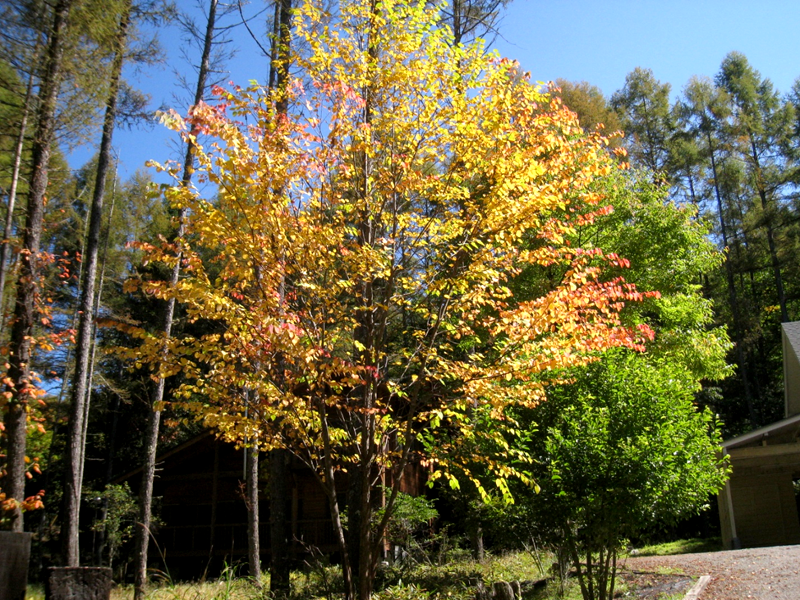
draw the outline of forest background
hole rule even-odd
[[[616,46],[615,56],[626,56],[643,68],[631,69],[613,94],[604,96],[591,74],[579,75],[568,69],[553,75],[566,105],[576,111],[587,131],[603,122],[607,131],[624,130],[627,137],[616,142],[626,147],[632,167],[647,170],[676,205],[695,207],[699,220],[711,227],[710,240],[728,254],[719,267],[696,274],[704,296],[715,301],[714,325],[725,325],[734,344],[728,362],[736,367],[734,376],[705,386],[695,400],[720,418],[727,436],[780,419],[782,408],[780,322],[797,318],[798,284],[796,255],[798,239],[797,154],[800,144],[800,87],[785,74],[786,57],[797,55],[796,48],[777,49],[776,40],[794,38],[775,34],[777,26],[792,22],[784,12],[759,11],[759,17],[726,11],[727,26],[718,19],[706,29],[719,33],[747,23],[749,36],[736,33],[737,45],[706,52],[701,45],[681,43],[679,35],[667,35],[671,64],[679,62],[675,48],[692,48],[692,55],[719,55],[709,70],[687,69],[702,76],[669,83],[657,80],[658,70],[634,50],[626,53]],[[68,63],[55,113],[56,142],[52,154],[42,242],[59,268],[50,270],[48,305],[45,334],[56,333],[78,323],[79,278],[90,233],[87,225],[97,166],[95,155],[105,99],[112,86],[118,13],[97,16],[88,10],[71,18],[86,19],[75,37],[67,41]],[[151,176],[138,170],[143,158],[163,160],[170,152],[151,116],[155,103],[123,84],[119,114],[132,128],[116,134],[111,164],[117,175],[105,182],[109,208],[100,227],[98,316],[156,322],[159,309],[147,300],[119,293],[125,277],[143,268],[141,254],[127,243],[170,236],[169,215],[159,198],[146,192]],[[240,23],[245,14],[257,39],[268,40],[264,25],[273,15],[248,7],[228,6],[219,14],[208,78],[194,91],[194,70],[174,60],[177,28],[164,35],[154,26],[175,18],[173,12],[155,4],[138,8],[140,41],[128,64],[122,73],[161,103],[182,112],[214,83],[266,81],[271,66]],[[149,404],[148,382],[125,376],[118,358],[97,351],[88,362],[97,361],[87,385],[94,395],[83,435],[91,435],[97,468],[87,470],[86,479],[98,482],[140,460],[146,417],[140,406]],[[47,75],[40,72],[43,32],[15,18],[18,4],[8,3],[4,28],[3,101],[3,189],[11,189],[15,141],[22,125],[27,81],[43,82]],[[44,426],[26,453],[33,458],[62,455],[52,444],[74,420],[58,413],[67,394],[73,394],[74,350],[69,340],[53,339],[56,348],[35,354],[46,390],[58,399],[34,415]],[[556,25],[525,26],[526,41],[515,42],[512,36],[521,23],[559,22],[557,17],[541,11],[533,18],[518,16],[536,8],[536,3],[511,4],[505,18],[512,28],[495,21],[497,47],[506,54],[517,54],[534,79],[547,79],[537,68],[548,61],[548,52],[535,50],[535,60],[513,51],[535,39],[549,48],[579,48],[578,56],[599,56],[576,43],[567,43]],[[608,12],[591,25],[598,46],[610,39],[630,44],[641,33],[652,41],[654,32],[665,33],[663,15],[657,27],[632,24]],[[195,43],[180,42],[192,65],[200,65],[204,12],[190,9],[197,21],[180,18]],[[163,79],[170,67],[184,75],[184,97],[170,98],[164,91]],[[25,154],[35,145],[30,128],[23,139],[20,195],[28,192],[25,172],[35,160]],[[34,488],[54,489],[52,468],[40,474],[35,462],[28,464]],[[780,68],[755,61],[761,49],[742,47],[754,40],[770,45]],[[162,58],[151,38],[154,33],[168,40],[169,68],[155,66]],[[123,336],[113,329],[90,334],[100,345],[115,346]],[[189,433],[169,426],[160,432],[162,448]],[[25,267],[24,251],[9,261],[12,274]],[[18,208],[11,218],[11,233],[20,232],[23,211]],[[3,291],[5,299],[13,296],[13,277]],[[183,415],[167,415],[170,426],[180,422]],[[547,32],[556,33],[558,42],[548,42]],[[691,26],[704,27],[700,13]],[[120,419],[127,421],[126,432],[117,428]],[[764,22],[764,35],[752,34]],[[583,25],[573,29],[581,37]]]

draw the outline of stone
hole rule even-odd
[[[48,569],[45,588],[45,600],[109,600],[113,582],[110,568],[102,567],[55,567]]]
[[[31,533],[25,532],[0,531],[0,600],[25,600],[29,560],[30,556]]]
[[[475,600],[492,600],[492,595],[490,591],[486,589],[482,580],[478,580],[475,584]]]
[[[510,583],[502,581],[494,583],[494,600],[515,600],[515,594],[513,589]]]

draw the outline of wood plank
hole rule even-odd
[[[704,591],[706,587],[711,581],[711,576],[707,575],[702,575],[699,579],[686,595],[683,600],[697,600],[700,598],[700,594]]]

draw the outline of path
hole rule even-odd
[[[712,580],[700,596],[698,600],[800,600],[800,545],[785,546],[669,556],[633,557],[627,559],[626,567],[630,569],[652,571],[667,569],[680,569],[691,576],[712,575]]]

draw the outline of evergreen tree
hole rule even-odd
[[[101,240],[100,236],[106,180],[110,163],[112,138],[116,119],[122,72],[132,9],[132,0],[127,0],[120,13],[109,89],[91,207],[88,220],[86,249],[83,254],[83,274],[81,282],[75,368],[72,383],[69,428],[69,441],[65,465],[64,510],[62,541],[63,555],[66,566],[76,567],[80,565],[79,543],[79,521],[89,403],[88,383],[90,378],[91,358],[94,338],[95,298]]]
[[[758,71],[752,68],[744,55],[734,52],[725,57],[716,80],[718,85],[727,91],[731,99],[733,112],[730,124],[732,145],[746,165],[747,180],[752,192],[751,206],[758,214],[758,220],[762,234],[766,241],[769,264],[772,272],[775,298],[779,307],[781,322],[789,321],[789,315],[778,240],[784,219],[784,198],[791,166],[786,163],[789,158],[785,150],[794,125],[794,110],[792,104],[782,100],[769,79],[762,79]]]
[[[72,0],[59,0],[54,9],[46,54],[46,67],[39,94],[39,108],[32,152],[32,173],[29,190],[19,276],[16,289],[14,320],[12,326],[6,389],[11,395],[5,407],[4,421],[7,447],[7,496],[15,501],[10,517],[12,531],[23,531],[23,524],[21,510],[25,495],[25,467],[28,405],[38,394],[32,370],[34,326],[38,316],[37,301],[39,296],[40,252],[45,195],[47,189],[49,161],[53,142],[57,101],[61,81],[67,21],[72,7]]]
[[[671,86],[667,83],[662,83],[655,78],[651,70],[638,67],[627,75],[624,87],[611,96],[611,104],[619,115],[626,136],[625,144],[633,164],[640,167],[645,167],[661,175],[666,175],[666,168],[669,162],[669,140],[674,127],[671,114],[669,97]]]

